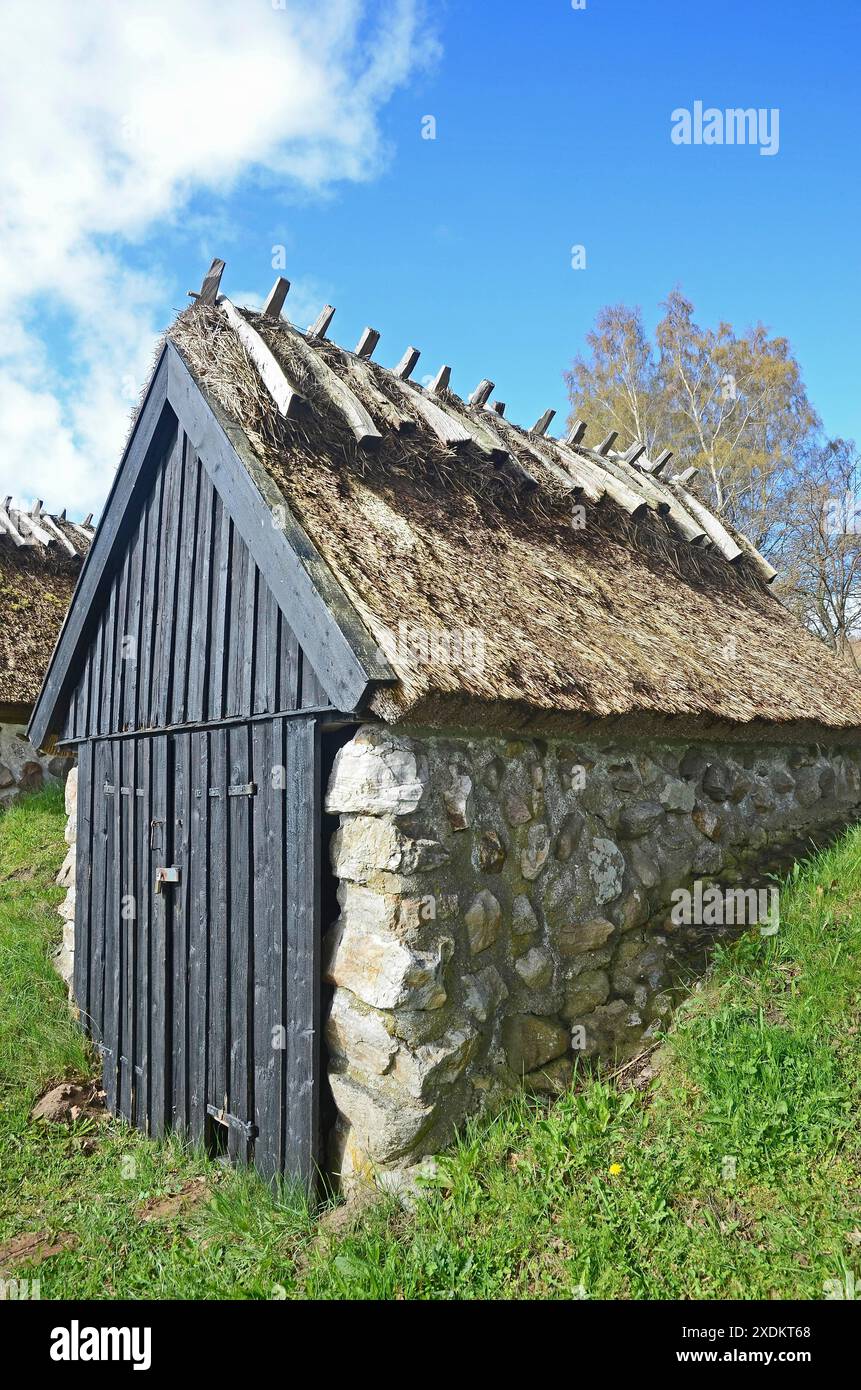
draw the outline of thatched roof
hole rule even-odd
[[[68,522],[64,512],[59,515],[44,512],[39,502],[29,512],[13,508],[9,497],[0,504],[0,706],[29,707],[37,696],[80,571],[94,533],[89,516],[85,524]]]
[[[605,729],[793,737],[861,729],[861,687],[820,641],[805,631],[768,589],[773,572],[744,538],[728,534],[691,494],[635,446],[622,455],[609,440],[589,449],[579,429],[564,442],[549,439],[543,419],[529,434],[496,414],[485,382],[468,402],[449,391],[447,369],[425,391],[401,376],[368,360],[377,336],[367,333],[354,354],[310,330],[304,335],[276,315],[241,311],[210,294],[178,317],[169,334],[202,390],[246,435],[269,475],[379,642],[399,680],[375,693],[373,710],[385,720],[505,728],[574,729],[601,721]]]

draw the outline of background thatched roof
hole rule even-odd
[[[36,699],[93,533],[90,526],[82,527],[52,514],[29,513],[2,508],[9,525],[0,517],[0,705],[30,705]],[[48,544],[34,533],[33,527],[51,536]],[[74,548],[75,556],[54,533],[55,529]]]
[[[372,364],[363,369],[368,389],[350,372],[352,355],[321,339],[303,338],[361,398],[384,436],[375,451],[364,450],[297,354],[295,330],[250,312],[245,315],[312,406],[297,422],[282,418],[222,309],[200,303],[180,315],[170,334],[196,378],[214,401],[243,428],[267,470],[385,649],[400,680],[375,696],[375,711],[389,721],[573,729],[599,719],[620,730],[667,728],[713,734],[724,731],[782,737],[861,729],[861,687],[817,638],[807,633],[772,594],[748,554],[733,566],[714,548],[688,544],[655,510],[635,520],[608,494],[593,504],[570,493],[543,444],[504,424],[512,463],[501,465],[476,447],[444,448],[417,415],[411,432],[398,431],[379,397],[386,397],[394,413],[413,413],[392,373]],[[445,643],[468,629],[480,635],[481,662],[427,661],[408,652],[417,630]],[[477,409],[448,394],[446,407],[466,420],[478,418]],[[585,526],[572,525],[575,505],[585,505]]]

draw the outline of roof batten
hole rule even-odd
[[[435,395],[440,394],[443,390],[448,390],[451,376],[451,367],[446,365],[442,365],[428,388],[430,394]]]
[[[402,381],[408,380],[412,373],[420,357],[420,351],[410,345],[394,369],[394,375]]]
[[[323,338],[326,336],[336,310],[334,306],[326,304],[312,325],[307,328],[307,336]]]
[[[489,379],[483,379],[472,392],[469,397],[469,404],[473,406],[480,407],[485,406],[494,388],[494,383]]]
[[[290,281],[280,275],[276,280],[263,306],[262,314],[277,321],[280,317],[283,306],[290,289]]]
[[[570,447],[576,447],[583,439],[587,429],[587,425],[585,421],[577,419],[564,438],[564,444]]]
[[[595,452],[600,455],[604,456],[608,455],[615,442],[618,437],[618,431],[612,429],[596,448]]]
[[[543,413],[530,432],[532,434],[540,437],[545,435],[556,413],[555,409],[548,409]]]
[[[355,349],[355,354],[361,358],[370,359],[380,339],[380,333],[371,327],[366,327],[363,332]]]

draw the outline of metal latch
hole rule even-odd
[[[206,1108],[208,1114],[219,1123],[236,1130],[245,1140],[250,1142],[257,1138],[259,1133],[258,1127],[252,1122],[243,1120],[227,1112],[225,1108],[208,1104]]]
[[[167,884],[179,884],[180,880],[180,867],[176,866],[158,866],[156,869],[155,882],[155,893],[162,893],[162,885]]]

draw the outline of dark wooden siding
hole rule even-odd
[[[140,510],[92,632],[82,673],[68,706],[63,738],[80,739],[124,731],[164,728],[289,711],[330,707],[330,703],[184,432],[178,428],[155,469],[152,486]]]
[[[171,1126],[198,1142],[205,1140],[217,1113],[226,1122],[228,1153],[238,1162],[251,1158],[263,1174],[283,1173],[313,1187],[319,1159],[320,734],[313,716],[298,715],[210,729],[92,741],[80,749],[75,991],[85,1026],[101,1049],[108,1106],[154,1136]],[[155,877],[160,864],[180,869],[180,882],[156,892]]]

